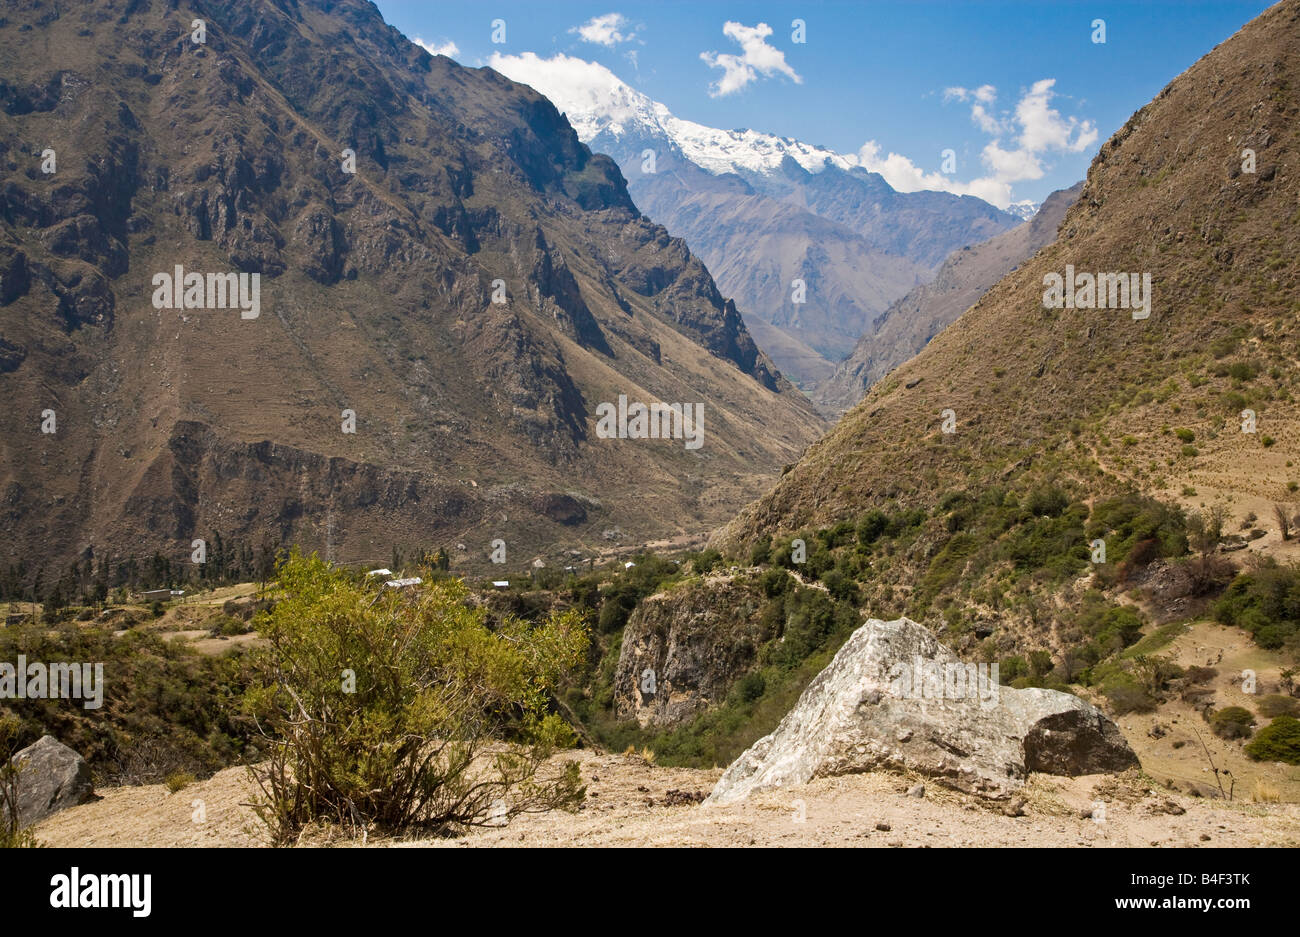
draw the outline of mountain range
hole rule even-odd
[[[834,419],[861,400],[866,391],[891,370],[915,356],[928,341],[954,321],[1000,279],[1055,238],[1060,223],[1082,187],[1082,181],[1071,188],[1052,193],[1028,221],[982,243],[964,247],[950,255],[930,282],[917,287],[895,302],[863,332],[851,354],[836,367],[835,372],[815,389],[814,400],[827,416]]]
[[[1300,143],[1295,75],[1300,74],[1300,4],[1289,0],[1271,7],[1168,84],[1103,144],[1052,242],[1003,277],[914,357],[877,382],[773,489],[717,534],[715,542],[733,549],[811,526],[834,525],[891,505],[921,510],[937,517],[911,555],[892,564],[905,581],[934,560],[959,577],[967,601],[984,592],[967,565],[972,542],[954,534],[972,522],[967,506],[990,492],[1005,492],[1006,504],[1043,504],[1043,491],[1065,490],[1086,498],[1137,493],[1197,512],[1217,503],[1246,524],[1296,505],[1300,429],[1295,402],[1300,386],[1300,353],[1294,319],[1300,303],[1295,257],[1300,256],[1300,179],[1293,160]],[[1102,308],[1055,302],[1050,284],[1084,273],[1150,278],[1149,314],[1114,304],[1108,290]]]
[[[0,21],[0,379],[7,405],[0,417],[0,486],[7,531],[2,563],[108,562],[153,554],[188,563],[194,538],[297,543],[346,563],[385,560],[392,544],[447,546],[457,564],[487,563],[492,541],[504,540],[511,564],[681,533],[723,520],[765,487],[824,427],[810,405],[755,345],[738,310],[685,243],[639,212],[614,161],[591,152],[548,99],[490,69],[469,69],[413,45],[362,0],[127,2],[59,7],[37,2],[10,5]],[[681,439],[604,438],[595,431],[598,406],[619,401],[703,405],[703,446],[689,449]],[[255,275],[261,294],[255,318],[212,298],[212,279]],[[189,303],[158,292],[173,270],[209,282]]]
[[[720,130],[675,117],[666,106],[633,89],[602,66],[575,59],[543,60],[530,53],[517,57],[495,57],[492,64],[518,80],[529,82],[557,104],[589,147],[616,159],[628,181],[629,191],[641,210],[687,241],[708,266],[723,291],[734,297],[758,343],[794,381],[809,392],[828,377],[879,315],[914,287],[929,281],[950,253],[1015,227],[1022,219],[976,198],[934,191],[896,192],[881,175],[861,167],[857,158],[795,140],[750,130]]]

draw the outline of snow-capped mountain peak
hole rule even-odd
[[[828,162],[844,170],[858,165],[857,159],[825,148],[748,129],[724,130],[677,118],[663,105],[627,85],[601,65],[562,55],[545,61],[529,51],[518,56],[495,55],[489,64],[513,80],[528,84],[549,98],[564,113],[582,141],[587,144],[605,132],[615,137],[663,138],[679,148],[683,156],[715,176],[733,172],[768,173],[776,171],[788,156],[810,173],[823,170]]]

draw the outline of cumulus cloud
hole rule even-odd
[[[1073,117],[1064,117],[1051,104],[1055,79],[1043,79],[1034,83],[1009,111],[998,112],[996,87],[986,84],[974,89],[951,87],[943,91],[944,102],[957,101],[971,104],[971,121],[984,133],[994,138],[981,149],[980,161],[986,173],[968,182],[958,182],[954,176],[922,170],[905,156],[891,152],[882,157],[880,144],[870,140],[858,151],[858,161],[864,168],[881,174],[892,187],[903,192],[930,189],[977,196],[1001,208],[1012,205],[1012,188],[1015,182],[1038,180],[1046,174],[1043,157],[1052,152],[1076,153],[1084,150],[1098,139],[1098,130],[1093,122]]]
[[[587,139],[605,119],[615,126],[635,118],[639,108],[644,108],[646,99],[619,79],[604,65],[559,53],[545,60],[531,51],[516,55],[492,54],[488,65],[515,81],[529,85],[550,99],[560,111],[566,113],[582,139]]]
[[[723,33],[741,47],[741,55],[710,51],[700,53],[700,58],[711,68],[721,68],[724,74],[710,85],[710,96],[719,97],[737,92],[758,78],[760,74],[768,78],[780,72],[800,84],[803,80],[786,61],[783,52],[765,41],[774,30],[762,21],[752,28],[737,22],[729,21],[724,24]]]
[[[628,30],[629,22],[622,14],[614,12],[591,18],[584,24],[570,28],[569,32],[578,34],[583,41],[601,45],[611,48],[634,37],[634,31]]]
[[[454,57],[459,54],[459,47],[452,41],[448,40],[440,43],[436,42],[430,42],[423,40],[420,36],[415,36],[412,41],[423,48],[432,55],[442,55],[448,57]]]
[[[1074,117],[1062,120],[1060,112],[1049,106],[1055,79],[1044,79],[1035,83],[1029,92],[1022,97],[1016,108],[1016,122],[1023,128],[1019,140],[1021,147],[1031,152],[1039,152],[1050,149],[1072,152],[1080,152],[1097,140],[1099,133],[1091,121],[1080,121]]]

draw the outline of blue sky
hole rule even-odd
[[[745,127],[828,147],[844,154],[859,154],[898,188],[942,187],[1000,200],[1036,200],[1083,177],[1100,144],[1177,75],[1271,4],[1256,0],[1157,2],[809,2],[590,2],[378,0],[387,22],[469,66],[485,66],[493,55],[571,56],[600,64],[633,88],[666,105],[678,117],[725,129]],[[956,171],[944,175],[941,154],[947,148],[956,152]],[[505,43],[492,42],[492,20],[505,20]],[[793,42],[792,20],[804,20],[806,42]],[[1105,43],[1093,42],[1095,19],[1105,20]]]

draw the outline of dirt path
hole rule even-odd
[[[929,785],[923,799],[904,794],[916,780],[883,773],[817,780],[806,786],[761,794],[741,803],[722,807],[667,804],[669,790],[707,794],[721,771],[656,767],[635,756],[572,752],[559,757],[578,759],[589,794],[581,812],[518,817],[502,828],[479,829],[455,840],[401,842],[372,840],[370,845],[462,847],[479,846],[1060,846],[1300,846],[1300,805],[1210,801],[1151,789],[1136,778],[1091,777],[1072,779],[1035,776],[1028,787],[1024,816],[1010,816],[976,800]],[[251,795],[243,769],[229,769],[172,795],[162,786],[107,790],[102,800],[56,814],[37,828],[37,836],[50,846],[248,846],[261,841],[252,812],[239,804]],[[1080,815],[1098,801],[1105,803],[1103,823]],[[205,810],[202,823],[193,819],[200,800]]]

